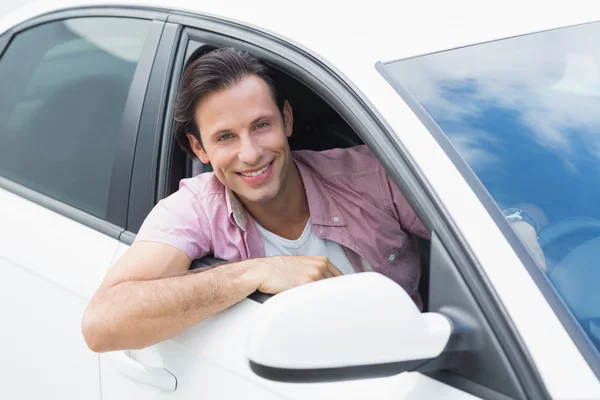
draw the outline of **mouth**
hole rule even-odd
[[[250,172],[237,172],[238,175],[249,178],[260,176],[262,175],[272,166],[273,162],[270,162],[270,163],[266,165],[262,168],[256,171]]]

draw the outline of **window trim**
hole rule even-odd
[[[171,78],[181,30],[178,24],[166,23],[157,49],[155,61],[149,79],[146,97],[139,122],[138,139],[135,148],[135,154],[132,173],[131,184],[129,190],[129,202],[130,206],[128,211],[126,229],[131,232],[137,232],[146,217],[156,202],[158,167],[158,160],[164,121],[166,121],[164,109],[171,92]]]
[[[133,77],[125,106],[121,128],[118,138],[117,154],[113,166],[109,191],[109,196],[106,216],[109,221],[125,228],[127,224],[127,218],[129,206],[129,194],[133,169],[136,145],[138,137],[141,117],[148,88],[150,77],[165,23],[164,21],[151,20],[148,35]]]
[[[122,228],[105,220],[81,210],[48,196],[4,177],[0,175],[0,188],[19,196],[24,199],[46,208],[79,223],[115,239],[119,238],[123,230]]]
[[[126,120],[137,119],[133,116],[124,114],[122,128],[118,138],[119,146],[115,161],[109,189],[109,200],[107,210],[106,219],[101,218],[61,201],[48,196],[0,175],[0,187],[57,213],[114,238],[118,238],[124,229],[126,222],[126,216],[128,200],[129,184],[133,162],[133,149],[128,155],[127,148],[128,144],[132,148],[134,144],[124,143]],[[152,9],[108,7],[83,7],[47,13],[23,22],[9,29],[0,36],[0,58],[14,37],[19,33],[46,23],[75,18],[98,17],[108,17],[131,18],[148,20],[151,24],[132,82],[138,82],[137,89],[141,89],[139,86],[140,82],[146,84],[139,76],[141,70],[150,69],[154,60],[154,56],[167,13]],[[132,112],[130,104],[133,100],[130,93],[125,108],[126,112]],[[116,166],[122,166],[127,173],[119,174],[114,173]],[[119,193],[118,189],[124,186],[128,187],[126,193]],[[137,125],[134,134],[137,138]],[[156,26],[155,21],[161,21]]]
[[[386,66],[403,60],[395,60],[388,62],[378,62],[376,68],[415,114],[427,129],[459,171],[507,240],[525,267],[527,271],[586,361],[596,376],[600,379],[600,350],[596,349],[576,318],[568,308],[547,277],[538,266],[530,253],[504,216],[495,201],[475,173],[432,117],[419,102],[392,74]]]
[[[12,37],[12,30],[9,30],[3,34],[0,35],[0,58],[1,58],[4,51],[7,47]]]
[[[179,82],[183,60],[190,39],[212,45],[233,46],[250,51],[269,62],[275,61],[276,66],[289,71],[314,89],[320,87],[319,94],[337,110],[357,132],[361,138],[377,155],[399,187],[414,206],[415,210],[429,229],[435,226],[436,232],[457,262],[462,276],[488,318],[496,336],[502,345],[523,390],[530,398],[549,398],[549,394],[534,363],[517,331],[482,270],[475,256],[461,241],[457,228],[443,207],[437,204],[435,195],[411,160],[402,144],[397,139],[385,122],[351,84],[339,77],[334,68],[302,49],[291,45],[285,41],[253,29],[210,16],[174,12],[169,15],[167,22],[177,23],[186,27],[182,34],[175,63],[162,133],[159,163],[159,180],[157,190],[157,200],[165,193],[169,168],[169,160],[174,142],[171,131],[173,101]],[[135,234],[127,230],[122,236],[124,243],[131,243]]]

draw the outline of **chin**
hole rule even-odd
[[[268,203],[273,200],[276,196],[275,196],[268,194],[260,194],[256,193],[248,196],[244,196],[245,200],[249,202],[260,204],[264,204]]]
[[[249,202],[260,204],[268,203],[277,197],[278,191],[274,190],[270,188],[263,188],[263,190],[244,191],[236,192],[237,195],[242,198]]]

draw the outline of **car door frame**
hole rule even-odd
[[[183,58],[190,38],[212,45],[233,46],[250,51],[270,62],[282,58],[273,54],[285,54],[293,73],[315,86],[339,88],[319,93],[330,104],[347,110],[344,116],[365,142],[377,155],[411,203],[428,228],[435,228],[435,233],[456,264],[459,275],[483,312],[504,350],[525,394],[532,398],[549,398],[549,395],[530,355],[473,255],[461,240],[452,219],[436,201],[435,197],[406,154],[405,149],[394,138],[385,122],[351,84],[339,77],[334,68],[308,51],[289,44],[279,38],[213,17],[186,13],[172,12],[167,19],[167,26],[174,33],[163,38],[169,42],[163,49],[164,59],[155,62],[157,76],[148,92],[160,95],[144,108],[142,119],[148,139],[139,140],[136,148],[136,162],[144,163],[134,170],[127,230],[121,237],[122,243],[131,244],[143,220],[157,201],[164,197],[168,191],[169,163],[174,144],[172,137],[173,100],[179,84],[174,72],[183,70]],[[477,389],[466,389],[452,377],[443,377],[438,374],[435,378],[466,390],[484,393]]]
[[[137,138],[141,112],[156,52],[168,13],[164,11],[153,9],[106,7],[88,7],[56,11],[24,21],[0,35],[0,58],[14,37],[21,32],[42,24],[68,19],[87,17],[113,17],[148,19],[151,23],[133,78],[126,103],[118,139],[118,149],[113,166],[110,185],[106,219],[92,215],[63,202],[29,188],[19,183],[0,176],[0,187],[115,239],[118,239],[125,229],[129,198],[129,188],[132,174],[135,145]]]

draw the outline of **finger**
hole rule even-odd
[[[332,271],[328,268],[324,268],[321,272],[322,272],[323,277],[324,278],[322,279],[331,278],[335,276]]]
[[[323,262],[320,266],[320,268],[325,278],[329,278],[337,276],[335,272],[338,268],[335,268],[327,257],[321,257],[321,261]]]
[[[307,280],[305,283],[313,282],[321,280],[327,278],[327,277],[324,271],[319,269],[315,269],[313,272],[306,275],[305,278]]]
[[[337,276],[341,276],[344,274],[330,262],[327,263],[328,268],[331,273],[333,277]]]

